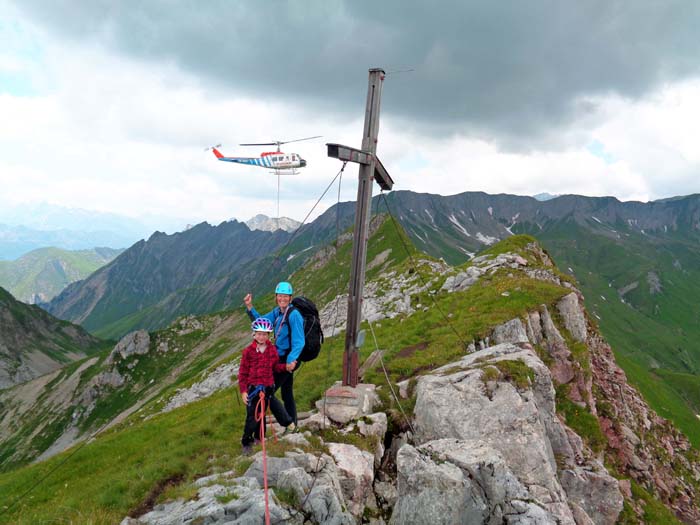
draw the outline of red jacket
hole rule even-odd
[[[255,386],[259,385],[270,386],[274,386],[274,381],[273,372],[278,372],[285,371],[286,367],[285,363],[280,363],[276,347],[269,341],[263,354],[257,351],[257,344],[254,340],[250,345],[243,350],[238,374],[239,388],[242,393],[247,391],[249,385]]]

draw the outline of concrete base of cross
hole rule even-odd
[[[340,424],[345,424],[351,421],[373,413],[374,407],[378,404],[379,400],[376,390],[376,385],[372,384],[359,384],[355,387],[346,386],[342,386],[341,382],[338,382],[327,390],[323,398],[316,402],[316,406],[319,411],[331,420]]]

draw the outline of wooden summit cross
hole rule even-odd
[[[328,156],[348,162],[359,163],[359,180],[357,197],[348,303],[347,325],[343,365],[342,386],[356,387],[358,382],[358,369],[359,357],[358,339],[362,308],[367,246],[369,231],[373,178],[383,190],[392,190],[393,181],[376,155],[377,138],[378,134],[381,93],[385,72],[381,68],[369,69],[369,78],[364,127],[361,150],[338,144],[327,143]]]

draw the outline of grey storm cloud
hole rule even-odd
[[[341,117],[363,111],[368,67],[380,66],[390,73],[384,88],[383,110],[417,129],[427,127],[447,133],[477,134],[504,143],[536,144],[557,134],[564,126],[594,110],[589,101],[594,96],[613,94],[632,99],[642,97],[661,85],[697,75],[700,71],[700,1],[594,0],[568,2],[559,0],[418,2],[403,0],[379,1],[331,0],[311,2],[274,1],[254,2],[179,2],[164,1],[130,2],[62,0],[18,3],[18,8],[54,32],[83,43],[97,42],[115,51],[147,61],[169,61],[200,77],[203,83],[258,97],[280,98]],[[414,72],[390,74],[405,68]]]

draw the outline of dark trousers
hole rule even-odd
[[[293,421],[297,424],[297,413],[293,390],[293,373],[285,371],[286,372],[279,372],[274,374],[275,388],[280,390],[282,400],[284,404],[284,408]],[[286,357],[280,357],[280,362],[286,363]],[[275,402],[279,403],[280,402],[275,399]]]
[[[249,395],[246,418],[243,436],[241,442],[243,446],[247,446],[253,443],[256,439],[260,439],[260,434],[261,422],[255,420],[255,410],[258,404],[259,397],[259,393],[254,396],[250,397],[250,393],[255,389],[252,386],[248,388]],[[269,407],[278,423],[285,427],[293,421],[282,405],[274,396],[274,387],[265,387],[264,414]],[[266,425],[263,425],[263,432],[266,433]]]

